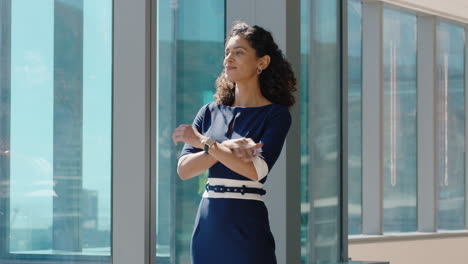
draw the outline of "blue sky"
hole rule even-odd
[[[11,99],[11,217],[11,228],[48,228],[52,223],[52,203],[54,194],[53,185],[53,131],[54,55],[54,0],[33,1],[16,0],[12,2]],[[110,205],[111,127],[111,104],[112,26],[111,1],[84,0],[83,52],[83,188],[91,190],[97,190],[99,194],[99,229],[110,229]]]

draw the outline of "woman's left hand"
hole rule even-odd
[[[174,131],[172,137],[174,143],[176,146],[179,142],[183,142],[194,147],[199,148],[203,148],[202,144],[202,140],[203,136],[191,125],[181,124]]]
[[[260,155],[259,149],[263,146],[263,143],[259,142],[260,143],[256,143],[250,138],[241,138],[237,139],[233,139],[222,142],[223,145],[229,148],[234,152],[236,156],[240,158],[244,161],[247,162],[252,161],[255,157]]]

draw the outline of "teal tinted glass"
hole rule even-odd
[[[310,31],[309,27],[310,19],[310,1],[306,0],[301,0],[301,50],[300,94],[301,98],[300,104],[301,110],[301,164],[301,237],[301,263],[308,263],[308,256],[310,251],[309,246],[309,215],[310,211],[309,196],[309,179],[308,175],[309,167],[309,159],[308,161],[309,149],[308,144],[304,144],[304,142],[308,142],[308,100],[303,99],[308,97],[309,92],[308,87],[309,78],[308,73],[309,69],[310,39]]]
[[[383,88],[383,135],[384,205],[384,232],[401,232],[416,231],[417,227],[417,122],[416,110],[417,106],[417,69],[416,64],[417,20],[416,15],[404,13],[390,9],[384,9],[383,16]]]
[[[339,202],[341,178],[341,122],[341,109],[339,105],[341,94],[341,74],[340,53],[341,47],[339,27],[339,10],[341,6],[341,1],[320,0],[303,0],[302,6],[301,59],[301,130],[301,225],[302,263],[322,263],[335,262],[340,259],[341,231],[341,207]]]
[[[358,234],[362,232],[362,2],[355,0],[349,0],[348,3],[348,234]]]
[[[66,261],[92,260],[96,263],[110,263],[111,247],[111,190],[112,50],[112,0],[94,1],[89,0],[73,1],[58,0],[36,1],[17,0],[2,1],[0,18],[1,38],[0,53],[2,65],[0,88],[1,107],[0,122],[0,189],[0,247],[1,259],[27,259],[33,262],[39,260],[47,262],[57,258]]]
[[[438,229],[464,229],[465,215],[465,143],[465,103],[464,98],[465,76],[465,55],[465,35],[463,27],[447,24],[442,22],[437,24],[437,117],[437,134],[436,145],[438,156],[437,156],[438,200]]]
[[[183,144],[175,148],[171,137],[174,129],[181,124],[192,124],[194,117],[202,106],[212,101],[215,90],[215,80],[222,70],[223,66],[225,27],[225,6],[224,1],[165,1],[157,0],[157,32],[156,41],[157,45],[156,100],[156,181],[157,202],[156,207],[156,263],[190,263],[190,244],[196,213],[206,179],[206,173],[186,181],[180,180],[176,171],[178,154]]]

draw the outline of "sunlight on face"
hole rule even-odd
[[[258,59],[256,55],[255,51],[250,45],[248,41],[243,38],[239,36],[234,36],[229,39],[226,45],[225,52],[224,64],[225,72],[225,78],[229,81],[233,82],[248,81],[254,79],[258,79],[258,75],[256,72],[258,65]]]

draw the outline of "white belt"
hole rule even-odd
[[[247,187],[258,188],[262,189],[264,185],[259,182],[247,180],[238,180],[219,178],[208,178],[208,184],[213,185],[222,185],[232,187],[237,187],[241,188],[244,184]],[[243,199],[263,201],[263,196],[259,194],[245,193],[246,194],[228,192],[222,193],[211,191],[207,191],[206,189],[202,196],[205,198],[226,198]]]

